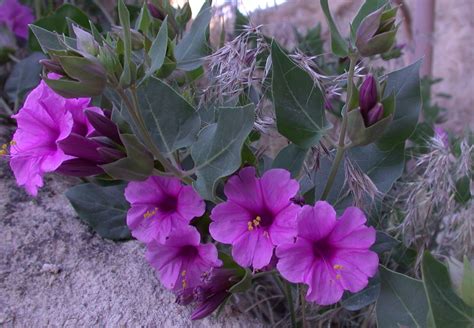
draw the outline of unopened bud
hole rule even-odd
[[[383,106],[381,103],[377,103],[372,109],[370,109],[367,115],[363,115],[366,126],[368,127],[374,124],[382,119],[384,112]]]
[[[370,109],[374,107],[378,100],[377,83],[372,74],[368,74],[365,78],[360,88],[359,95],[359,105],[362,115],[367,115]]]
[[[161,10],[157,7],[154,5],[150,3],[148,3],[148,8],[150,12],[153,17],[158,19],[160,20],[164,20],[165,16],[166,18],[166,13],[161,8]]]
[[[52,72],[60,75],[64,75],[66,74],[61,66],[58,62],[53,59],[42,59],[38,62],[49,72]]]
[[[183,7],[184,8],[179,9],[178,13],[176,17],[176,20],[181,27],[185,27],[189,20],[191,19],[192,15],[191,6],[190,8],[189,2],[186,2]]]
[[[371,56],[389,51],[395,42],[395,38],[397,30],[397,26],[395,24],[396,15],[398,8],[396,7],[387,10],[383,7],[369,15],[362,20],[356,33],[356,41],[355,43],[360,55],[366,57]]]

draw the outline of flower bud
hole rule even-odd
[[[190,19],[191,19],[192,15],[191,6],[190,8],[189,2],[186,2],[183,7],[179,9],[176,18],[177,23],[181,25],[180,26],[184,28]]]
[[[360,88],[359,93],[359,106],[362,114],[366,116],[369,110],[375,106],[378,100],[377,83],[372,74],[368,74],[365,78]]]
[[[62,75],[66,75],[66,74],[59,63],[53,59],[42,59],[38,62],[49,72],[52,72],[64,76]]]
[[[384,109],[382,104],[381,103],[377,103],[372,109],[370,109],[367,115],[362,114],[364,118],[364,121],[367,127],[368,127],[374,124],[382,119],[384,113]]]
[[[395,42],[395,38],[398,27],[395,24],[395,18],[398,8],[396,7],[387,10],[383,7],[369,15],[361,22],[357,31],[355,44],[361,56],[367,57],[371,56],[389,51]]]
[[[164,19],[166,16],[166,14],[163,9],[159,10],[161,9],[157,7],[153,4],[152,3],[148,3],[148,8],[152,16],[160,20],[164,20]]]

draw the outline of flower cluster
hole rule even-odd
[[[375,230],[365,225],[366,219],[361,210],[355,207],[348,208],[338,220],[334,208],[326,202],[320,201],[313,206],[301,207],[293,202],[299,190],[299,183],[290,177],[290,173],[283,169],[271,169],[258,178],[254,167],[246,167],[230,178],[223,189],[228,200],[214,207],[211,213],[210,235],[218,242],[232,245],[232,257],[242,267],[265,270],[276,254],[278,271],[290,282],[309,284],[307,299],[322,305],[334,304],[341,299],[344,290],[358,292],[368,284],[368,278],[375,275],[378,264],[378,255],[368,249],[375,242]],[[176,292],[179,304],[187,304],[196,301],[199,305],[192,319],[197,319],[209,314],[230,295],[229,288],[238,280],[234,271],[221,267],[214,244],[200,244],[200,236],[195,227],[189,225],[191,220],[204,214],[205,210],[204,202],[190,186],[185,186],[176,178],[154,176],[142,182],[130,182],[124,193],[131,206],[126,219],[134,237],[147,244],[146,258],[157,271],[159,277],[164,286]]]
[[[4,0],[0,5],[0,25],[3,24],[18,37],[23,39],[27,39],[28,35],[28,24],[32,23],[34,19],[33,13],[29,7],[22,5],[16,0]]]

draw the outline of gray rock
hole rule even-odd
[[[161,287],[152,269],[144,259],[144,246],[135,241],[116,243],[102,239],[77,218],[72,208],[63,194],[66,189],[77,181],[56,175],[48,176],[37,198],[31,198],[17,185],[5,159],[0,160],[0,327],[89,327],[93,326],[108,327],[249,327],[260,326],[244,315],[240,315],[229,306],[219,318],[213,317],[194,322],[189,319],[192,308],[176,305],[173,294]],[[2,126],[0,136],[8,134]]]

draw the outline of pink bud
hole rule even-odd
[[[361,112],[363,116],[367,116],[368,112],[372,108],[376,105],[378,96],[377,91],[377,86],[375,78],[369,73],[365,78],[360,88],[359,95],[359,104]]]
[[[368,113],[367,117],[363,115],[366,126],[368,127],[374,124],[383,118],[384,110],[382,103],[377,103]]]

